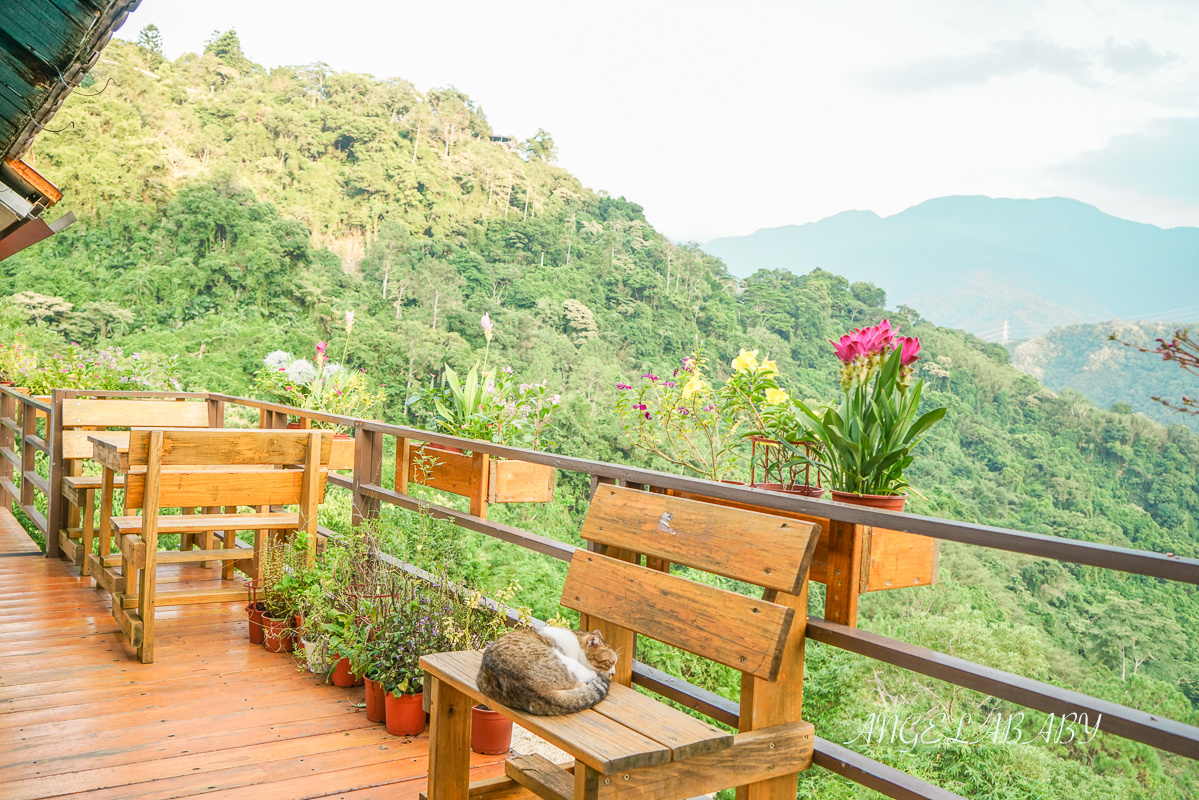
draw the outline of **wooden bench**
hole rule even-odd
[[[93,569],[87,557],[92,554],[96,535],[95,515],[96,493],[101,490],[101,476],[81,475],[83,463],[93,457],[93,447],[86,437],[97,430],[138,427],[185,428],[208,428],[213,421],[210,417],[209,405],[204,401],[147,400],[123,399],[63,399],[60,428],[64,464],[61,494],[66,506],[65,524],[58,532],[60,553],[80,567],[81,574],[88,575]],[[123,480],[118,479],[113,488],[124,488]],[[106,547],[101,551],[101,558],[109,554]]]
[[[111,528],[120,552],[120,563],[110,567],[106,558],[94,577],[112,596],[112,613],[144,664],[154,661],[154,613],[156,606],[249,599],[247,588],[233,574],[235,563],[243,563],[243,570],[254,573],[260,568],[262,549],[267,538],[281,538],[290,530],[300,531],[308,540],[308,559],[313,561],[317,540],[317,511],[324,494],[333,437],[333,431],[135,429],[129,434],[126,509],[142,508],[142,516],[111,517]],[[157,591],[156,572],[158,565],[211,562],[223,562],[225,572],[205,588],[166,592]],[[159,533],[210,534],[221,531],[223,547],[165,553],[158,552]],[[225,513],[161,515],[161,508],[225,507]],[[236,532],[249,529],[256,533],[254,549],[237,546]],[[271,506],[299,505],[299,512],[271,511]],[[98,445],[97,458],[111,457]],[[238,507],[250,507],[250,513],[237,513]]]
[[[814,727],[801,719],[803,660],[808,568],[821,530],[811,523],[621,487],[599,485],[581,531],[591,548],[574,553],[560,603],[580,613],[582,629],[598,629],[621,656],[609,696],[592,709],[564,716],[538,717],[499,705],[479,692],[476,678],[482,655],[475,650],[422,657],[432,716],[428,800],[467,800],[469,795],[492,794],[496,784],[472,788],[468,780],[471,705],[481,701],[575,757],[573,773],[536,756],[508,762],[509,780],[544,800],[640,798],[680,799],[737,786],[742,800],[795,800],[797,773],[811,766]],[[742,672],[739,733],[731,734],[631,689],[632,663],[639,633]],[[669,573],[673,563],[718,577],[709,584]],[[761,588],[760,599],[714,585],[737,586],[719,577]]]

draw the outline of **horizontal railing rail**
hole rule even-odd
[[[382,503],[452,521],[457,525],[559,560],[569,561],[578,547],[386,487],[382,481],[383,437],[393,436],[398,458],[404,440],[455,447],[492,457],[518,460],[590,476],[593,488],[601,483],[681,493],[716,501],[745,504],[765,510],[816,517],[856,530],[874,527],[1030,556],[1199,585],[1199,560],[1055,536],[875,509],[632,467],[472,440],[394,424],[296,408],[275,403],[216,393],[76,392],[72,396],[204,399],[214,406],[213,419],[222,419],[225,404],[259,410],[261,427],[285,427],[291,418],[343,427],[353,431],[355,456],[352,478],[330,473],[328,484],[351,492],[353,523],[378,515]],[[872,659],[1047,713],[1079,711],[1101,714],[1100,730],[1199,760],[1199,728],[882,636],[837,621],[810,617],[807,629],[808,638]],[[952,793],[837,744],[816,739],[814,763],[893,798],[954,798]],[[738,704],[640,662],[634,662],[633,681],[639,685],[726,724],[738,725]],[[41,443],[53,450],[54,442],[37,436],[37,431],[18,429],[15,416],[0,412],[0,470],[14,461],[14,437],[23,433],[22,454],[33,454]],[[27,407],[52,415],[51,406],[29,397]],[[420,570],[388,556],[399,568]],[[335,538],[335,531],[321,527],[320,534]],[[11,405],[14,394],[5,390],[4,402]],[[39,486],[29,480],[30,491]],[[48,488],[58,491],[52,479]]]

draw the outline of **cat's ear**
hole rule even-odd
[[[598,647],[604,644],[602,636],[599,631],[595,631],[587,638],[587,646],[592,647]]]
[[[592,635],[599,638],[601,642],[603,641],[602,632],[598,629],[592,631]]]

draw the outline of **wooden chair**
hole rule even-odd
[[[677,800],[736,786],[740,800],[795,800],[798,772],[811,766],[814,726],[800,719],[808,568],[821,530],[812,523],[602,484],[595,493],[581,533],[593,549],[576,551],[564,584],[561,605],[579,611],[583,629],[599,629],[621,656],[608,698],[590,710],[558,717],[539,717],[501,706],[481,694],[475,682],[482,654],[475,650],[422,657],[431,716],[428,800],[462,800],[495,788],[468,785],[471,705],[481,701],[574,756],[573,774],[537,755],[508,761],[508,779],[546,800],[614,800],[624,798]],[[740,733],[730,734],[629,688],[638,633],[741,671]],[[670,574],[671,562],[764,589],[760,599]]]
[[[307,537],[310,563],[316,550],[318,506],[323,499],[333,436],[332,431],[134,429],[130,434],[129,471],[126,481],[126,509],[142,508],[142,516],[114,516],[110,523],[121,554],[119,566],[104,568],[96,580],[112,594],[112,612],[143,663],[152,663],[154,655],[154,615],[156,606],[247,600],[249,595],[244,583],[234,580],[234,565],[257,577],[264,538],[294,530]],[[159,565],[206,562],[225,561],[223,577],[210,588],[158,591],[156,573]],[[159,534],[209,534],[223,531],[222,548],[167,552],[158,550]],[[159,511],[164,508],[225,507],[226,513],[163,515]],[[237,545],[236,531],[254,531],[254,549]],[[269,510],[273,506],[299,505],[298,513]],[[235,513],[238,507],[251,507],[251,513]]]
[[[87,556],[93,552],[96,530],[95,519],[96,495],[101,487],[101,476],[82,475],[82,464],[93,456],[93,448],[86,436],[96,430],[137,427],[206,428],[211,426],[208,405],[205,401],[147,400],[128,399],[63,399],[61,430],[64,466],[61,492],[67,506],[66,525],[58,531],[60,552],[79,567],[82,575],[88,575],[91,570]],[[114,488],[124,488],[123,477],[117,476]],[[188,537],[181,545],[186,548],[192,543]]]

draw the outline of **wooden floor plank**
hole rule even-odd
[[[141,799],[186,797],[225,798],[416,798],[426,782],[428,736],[393,738],[360,711],[363,690],[325,686],[285,654],[272,654],[249,644],[242,603],[160,608],[155,664],[143,665],[135,658],[110,614],[111,598],[64,560],[29,557],[0,558],[0,590],[8,600],[0,609],[0,799],[41,800],[48,797]],[[215,583],[218,574],[195,565],[164,567],[160,580],[171,590]],[[472,779],[502,775],[503,756],[472,756]],[[0,508],[0,548],[29,546],[13,530],[12,516]]]

